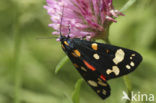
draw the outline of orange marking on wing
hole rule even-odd
[[[106,77],[103,75],[101,75],[100,78],[105,81],[106,81]]]
[[[69,46],[69,45],[66,40],[65,42],[64,40],[64,44],[68,46]]]
[[[76,64],[72,64],[77,68],[78,68],[80,67]]]
[[[84,60],[83,59],[84,64],[90,69],[93,71],[97,70],[87,62]]]
[[[95,43],[94,43],[90,46],[92,46],[92,49],[97,50],[98,49],[98,45]]]
[[[74,53],[71,54],[75,57],[79,57]]]
[[[64,45],[62,43],[62,48],[65,49]]]
[[[106,52],[107,54],[111,51],[107,49]]]
[[[81,54],[78,50],[74,50],[74,53],[78,56],[79,56],[80,58]]]

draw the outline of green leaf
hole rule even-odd
[[[55,69],[55,74],[57,74],[63,66],[63,65],[67,63],[69,59],[68,58],[66,55],[57,65]]]
[[[136,2],[136,0],[128,0],[128,2],[122,7],[120,11],[122,12],[126,10]]]
[[[72,94],[72,99],[73,103],[79,103],[79,96],[81,85],[83,81],[82,77],[81,79],[79,79],[76,83],[74,90]]]

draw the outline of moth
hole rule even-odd
[[[69,58],[77,70],[88,84],[99,96],[103,99],[107,98],[110,94],[111,89],[108,83],[107,82],[108,80],[122,76],[127,74],[135,70],[142,60],[142,56],[138,53],[134,51],[124,48],[107,44],[95,42],[93,41],[82,40],[78,38],[72,38],[61,35],[60,34],[60,39],[62,48],[63,50]]]

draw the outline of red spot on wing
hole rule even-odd
[[[83,59],[84,64],[90,69],[93,71],[97,70],[94,68],[94,67],[84,60]]]
[[[106,77],[103,75],[101,75],[100,78],[105,81],[106,81]]]

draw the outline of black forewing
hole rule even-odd
[[[83,59],[75,57],[70,53],[67,53],[68,57],[69,57],[73,64],[79,72],[84,79],[93,90],[103,99],[107,98],[110,94],[110,87],[108,83],[100,78],[100,74],[101,76],[100,72],[96,71],[92,71],[86,67],[87,66],[83,63]]]
[[[127,49],[119,47],[106,44],[94,42],[86,41],[84,40],[74,39],[74,47],[77,47],[81,54],[81,58],[85,60],[94,67],[96,68],[96,70],[105,76],[107,80],[127,74],[135,70],[138,65],[139,65],[142,60],[142,58],[140,54],[134,51]],[[117,64],[114,63],[113,60],[115,57],[115,53],[118,51],[116,50],[121,50],[123,51],[125,55],[123,60]],[[113,66],[117,67],[119,70],[119,74],[117,75],[116,76],[114,72],[112,72],[109,74],[107,74],[107,69],[112,70]],[[93,50],[91,47],[92,43],[97,43],[98,45],[98,50]],[[95,53],[99,55],[100,59],[98,60],[96,60],[93,56]],[[130,65],[131,62],[133,62],[133,66]],[[126,69],[129,68],[130,66],[130,69]],[[129,67],[126,67],[127,66]]]

